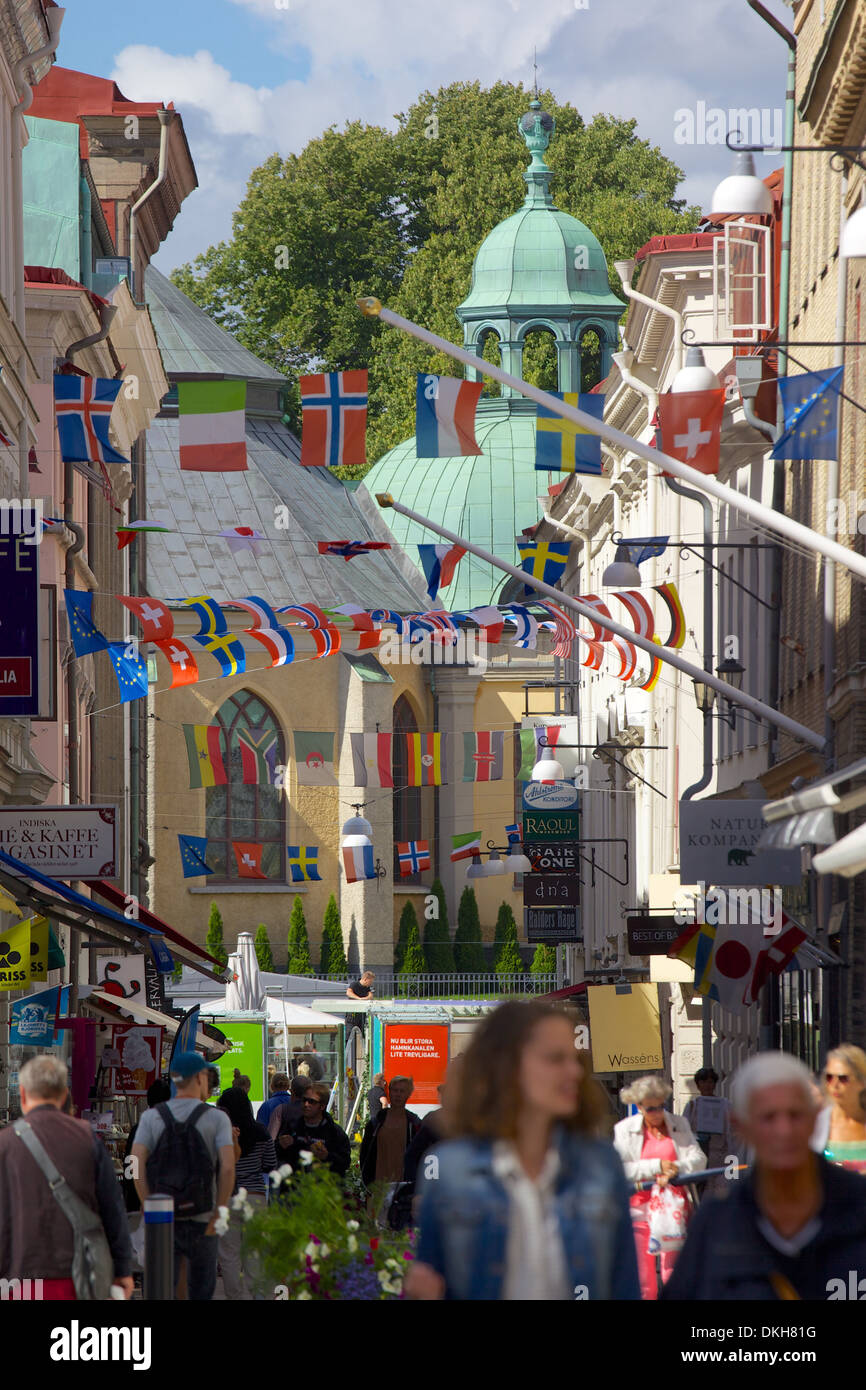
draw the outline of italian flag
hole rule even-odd
[[[243,471],[247,469],[245,434],[246,381],[205,380],[178,383],[178,399],[180,466],[182,470],[211,471]]]
[[[452,849],[450,857],[452,863],[465,858],[473,858],[480,853],[480,831],[474,831],[467,834],[463,834],[452,837]]]

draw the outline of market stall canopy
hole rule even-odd
[[[220,1015],[236,1012],[251,1012],[266,1013],[269,1023],[284,1024],[291,1028],[303,1029],[307,1032],[320,1031],[339,1026],[344,1020],[340,1017],[311,1009],[283,1000],[277,997],[267,996],[259,1010],[229,1010],[225,999],[209,1001],[200,1005],[201,1014]]]
[[[137,1001],[123,999],[119,1008],[116,997],[94,987],[79,986],[79,999],[108,1019],[124,1022],[123,1012],[128,1012],[138,1019],[164,1027],[170,1036],[174,1036],[184,1021],[163,1013]],[[231,1042],[223,1036],[218,1029],[208,1025],[210,1031],[206,1034],[201,1026],[197,1030],[195,1042],[197,1048],[220,1055],[231,1048]]]

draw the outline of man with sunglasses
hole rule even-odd
[[[305,1151],[311,1154],[313,1162],[326,1163],[332,1171],[341,1176],[347,1172],[350,1165],[350,1143],[347,1133],[326,1113],[330,1094],[330,1086],[317,1082],[311,1085],[303,1097],[303,1116],[290,1122],[284,1134],[279,1137],[281,1161],[290,1163],[296,1172],[302,1171],[305,1165],[300,1155]]]

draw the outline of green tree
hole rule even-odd
[[[535,974],[554,974],[556,969],[556,951],[553,946],[543,943],[538,943],[530,966],[530,973]]]
[[[513,925],[516,940],[516,925],[511,907],[504,901],[500,904],[495,927],[493,944],[495,957],[497,948],[503,945],[506,940],[510,939],[511,930]]]
[[[473,888],[468,885],[463,890],[458,909],[458,923],[454,941],[454,952],[457,970],[466,973],[484,973],[487,968],[482,943],[481,928],[477,902]]]
[[[451,941],[447,906],[444,889],[441,880],[437,878],[432,885],[431,893],[437,899],[438,911],[436,915],[428,917],[425,909],[424,942],[424,952],[429,972],[440,974],[453,973],[455,969],[454,953]]]
[[[333,893],[329,898],[324,917],[321,945],[322,949],[320,974],[344,974],[348,972],[348,966],[344,950],[341,922],[335,897]]]
[[[414,975],[426,973],[426,963],[423,949],[421,944],[417,919],[410,924],[408,931],[406,951],[400,973],[407,975]]]
[[[223,920],[216,902],[211,903],[206,942],[206,950],[225,967],[229,956],[223,944]]]
[[[508,975],[523,973],[523,965],[518,943],[517,925],[511,907],[503,902],[500,907],[496,929],[499,934],[499,945],[494,957],[494,968],[497,974]]]
[[[287,974],[311,976],[313,972],[309,942],[303,905],[301,896],[295,895],[289,926],[288,941]]]
[[[260,971],[274,972],[275,968],[273,956],[266,925],[261,922],[258,926],[254,944],[255,951]]]
[[[408,942],[409,931],[413,924],[417,930],[418,924],[415,909],[411,901],[407,901],[402,910],[399,922],[398,937],[394,952],[394,971],[399,974],[402,970]]]

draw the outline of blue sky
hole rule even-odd
[[[689,201],[707,207],[714,185],[729,171],[730,157],[711,118],[714,111],[758,110],[766,132],[781,131],[787,48],[743,0],[434,0],[142,0],[126,5],[106,0],[68,0],[58,56],[60,64],[114,78],[129,99],[174,101],[182,116],[201,186],[189,198],[155,262],[165,273],[230,234],[231,214],[242,197],[250,172],[271,154],[296,152],[329,125],[356,119],[387,125],[422,92],[458,80],[531,82],[534,46],[538,48],[539,81],[590,119],[598,111],[637,118],[639,132],[681,165],[686,176],[680,192]],[[768,8],[790,28],[793,13],[781,0],[767,0]],[[780,157],[759,157],[758,172],[765,174],[782,162]]]

